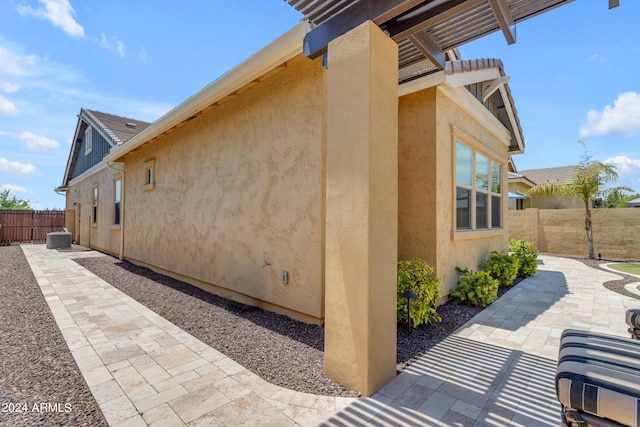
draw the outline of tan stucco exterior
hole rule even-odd
[[[196,284],[210,284],[217,287],[216,291],[252,304],[261,305],[308,321],[319,322],[323,321],[323,259],[325,99],[322,62],[299,57],[277,74],[237,95],[230,97],[178,129],[126,156],[126,223],[125,256],[134,261],[165,270]],[[145,191],[144,164],[150,160],[155,160],[155,188]],[[288,272],[288,283],[283,284],[281,277],[284,271]]]
[[[502,166],[501,188],[505,190],[510,132],[464,87],[421,81],[398,87],[397,45],[373,23],[367,23],[331,43],[328,70],[322,67],[322,59],[310,60],[302,56],[301,38],[294,30],[274,45],[281,61],[262,53],[193,97],[104,158],[111,168],[123,168],[122,227],[112,227],[114,170],[104,166],[71,183],[67,196],[67,209],[74,209],[80,243],[111,253],[229,298],[309,322],[325,324],[326,375],[369,396],[396,375],[396,261],[420,256],[433,266],[443,280],[442,299],[457,285],[456,266],[476,270],[492,250],[507,250],[507,191],[502,190],[502,227],[483,231],[455,231],[455,142],[456,138]],[[91,227],[92,190],[97,184],[100,198],[97,226]],[[255,64],[264,74],[245,64]]]
[[[369,396],[396,375],[396,314],[397,200],[398,196],[397,173],[398,110],[397,81],[397,45],[374,24],[367,22],[329,44],[327,142],[326,275],[325,375]]]
[[[479,263],[486,261],[491,250],[507,250],[506,214],[507,210],[507,193],[503,191],[502,216],[503,228],[484,231],[454,231],[455,193],[454,170],[454,142],[456,138],[493,160],[502,164],[502,188],[505,189],[508,149],[503,135],[496,135],[483,124],[467,112],[463,104],[466,100],[457,98],[457,92],[444,90],[440,88],[430,88],[401,97],[399,104],[399,184],[398,259],[421,258],[436,268],[436,274],[443,279],[442,296],[446,296],[457,284],[456,266],[477,270]]]

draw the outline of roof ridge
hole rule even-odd
[[[117,118],[124,119],[132,121],[134,121],[142,123],[146,123],[151,124],[151,122],[149,122],[137,119],[130,117],[122,116],[114,114],[101,111],[95,110],[84,109],[84,111],[101,114],[101,115],[110,116]]]
[[[100,120],[93,114],[97,111],[88,110],[84,110],[89,116],[112,140],[116,145],[121,145],[123,142]],[[105,114],[107,113],[103,113],[101,114]]]

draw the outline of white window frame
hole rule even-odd
[[[120,227],[122,220],[122,182],[121,175],[113,179],[113,218],[112,225],[115,227]],[[119,188],[120,191],[118,191],[118,186]]]
[[[500,235],[504,233],[504,177],[505,164],[497,160],[487,152],[476,148],[478,144],[470,143],[469,138],[465,138],[460,135],[452,133],[453,185],[453,195],[452,200],[453,204],[452,235],[453,240],[472,238],[489,237],[495,235]],[[457,183],[457,142],[471,150],[471,184]],[[469,191],[469,211],[470,219],[469,228],[457,228],[458,207],[457,194],[459,188]],[[478,187],[476,179],[478,175],[476,170],[478,154],[487,159],[487,172],[488,176],[487,191]],[[477,194],[486,194],[486,227],[477,227]],[[493,226],[492,197],[500,197],[499,216],[500,226]],[[494,192],[492,167],[493,163],[500,167],[500,172],[498,192]]]
[[[89,155],[92,151],[92,127],[90,126],[89,125],[85,131],[84,143],[85,141],[85,156]]]

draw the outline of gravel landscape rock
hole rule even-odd
[[[324,376],[324,327],[299,322],[287,317],[224,299],[182,282],[110,256],[97,256],[75,260],[80,264],[120,290],[201,340],[217,349],[271,383],[294,390],[322,395],[354,397],[358,393],[343,387]],[[0,248],[0,297],[4,303],[0,315],[0,332],[2,339],[0,390],[0,403],[28,403],[28,412],[17,411],[0,413],[0,425],[107,425],[76,364],[52,316],[47,304],[20,248],[15,246]],[[397,334],[398,343],[397,370],[402,370],[481,311],[481,308],[446,303],[437,308],[443,322],[413,329],[399,328]],[[638,295],[625,291],[624,286],[640,279],[620,273],[622,279],[608,282],[604,286],[613,291],[639,299]],[[33,403],[44,403],[53,408],[62,408],[59,412],[33,412]],[[602,261],[575,258],[597,269]],[[512,288],[500,287],[499,296]],[[70,404],[72,411],[64,412],[65,404]]]
[[[219,297],[188,284],[154,272],[150,269],[108,256],[77,259],[78,263],[123,292],[172,322],[205,343],[215,348],[271,383],[297,391],[323,395],[352,397],[359,395],[324,376],[324,330],[322,326],[306,324],[281,315],[238,303]],[[399,372],[478,313],[480,308],[453,304],[449,302],[438,307],[437,311],[443,319],[441,323],[424,326],[409,331],[399,327],[397,334]],[[504,293],[508,288],[501,288],[500,294]]]
[[[45,300],[20,247],[0,247],[0,301],[2,305],[0,312],[0,337],[1,341],[0,362],[0,426],[104,426],[108,425],[75,362]]]

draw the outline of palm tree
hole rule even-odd
[[[600,195],[596,201],[598,208],[624,208],[627,202],[640,198],[640,194],[635,194],[632,189],[624,186],[618,186],[620,187],[609,188],[605,190],[601,191]],[[630,192],[633,194],[626,194],[623,192]]]
[[[585,229],[587,237],[588,251],[588,258],[595,259],[594,255],[591,214],[591,203],[601,192],[601,187],[610,182],[614,182],[618,177],[617,170],[614,165],[606,164],[591,158],[588,154],[586,147],[582,141],[578,141],[585,147],[585,151],[579,163],[572,172],[573,176],[569,181],[563,184],[551,181],[539,184],[529,190],[528,194],[537,195],[545,195],[549,196],[558,195],[563,195],[578,199],[584,202],[585,210]]]

